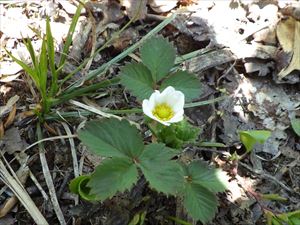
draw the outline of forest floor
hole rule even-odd
[[[253,0],[211,1],[176,0],[164,1],[129,0],[115,1],[102,0],[86,3],[78,22],[63,73],[68,74],[112,37],[113,41],[104,49],[96,54],[92,61],[73,77],[66,86],[81,78],[118,55],[142,38],[172,13],[177,12],[176,17],[158,33],[173,43],[179,56],[198,50],[202,53],[183,62],[181,66],[198,77],[202,85],[201,96],[194,101],[212,100],[225,94],[230,97],[214,103],[188,109],[184,112],[191,122],[202,130],[199,141],[224,143],[224,147],[185,147],[191,158],[201,159],[226,171],[230,179],[228,191],[218,195],[220,205],[217,213],[210,225],[231,225],[266,224],[267,211],[276,214],[292,212],[300,209],[300,138],[292,128],[291,120],[300,116],[300,1]],[[36,51],[40,51],[41,43],[40,37],[46,30],[46,16],[50,16],[50,24],[56,44],[56,57],[59,57],[73,16],[76,10],[77,1],[0,1],[0,37],[1,41],[0,66],[0,144],[1,160],[14,170],[34,203],[50,225],[61,224],[86,225],[128,225],[138,213],[145,212],[146,216],[144,224],[155,225],[177,224],[169,217],[178,217],[178,199],[167,197],[150,189],[144,179],[140,179],[133,189],[101,203],[90,203],[80,199],[69,191],[68,184],[74,177],[74,165],[78,166],[80,175],[90,173],[102,160],[91,153],[73,136],[84,121],[102,117],[88,109],[128,109],[134,107],[141,108],[141,104],[120,85],[98,90],[94,93],[57,106],[52,109],[56,117],[47,120],[43,127],[44,138],[70,136],[44,142],[47,162],[58,201],[56,206],[49,195],[49,187],[40,161],[38,145],[30,146],[37,141],[36,130],[37,118],[29,112],[37,106],[39,94],[31,80],[21,67],[9,57],[5,49],[25,62],[30,64],[30,57],[22,41],[22,37],[30,38]],[[0,225],[36,224],[18,198],[0,178]],[[237,130],[271,130],[272,136],[263,144],[259,144],[250,152],[246,154],[237,132]],[[93,79],[90,83],[117,76],[121,66],[130,61],[140,59],[137,51],[106,69],[105,73]],[[132,121],[141,122],[143,114],[121,114]],[[138,18],[117,36],[113,37],[138,11]],[[280,196],[281,200],[268,200],[263,194],[272,194]],[[64,112],[79,112],[73,117],[64,117]],[[186,224],[202,224],[185,217]],[[235,152],[242,157],[238,160],[231,160]],[[62,212],[63,218],[58,219],[57,208]],[[87,107],[83,109],[77,103],[82,103]],[[76,154],[76,164],[72,152]]]

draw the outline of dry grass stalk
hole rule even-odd
[[[2,160],[0,157],[0,178],[11,190],[19,200],[31,216],[37,225],[48,225],[48,223],[35,204],[17,177],[13,172],[11,168],[9,168],[11,172],[9,172]],[[9,167],[10,167],[8,163],[7,165]]]

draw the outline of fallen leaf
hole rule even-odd
[[[0,106],[0,118],[7,113],[10,112],[15,103],[18,101],[20,97],[18,95],[14,95],[16,96],[11,97],[7,102],[5,106]]]
[[[4,61],[0,62],[0,78],[3,75],[12,75],[17,73],[22,70],[22,67],[18,64],[15,62]]]
[[[4,122],[4,127],[6,128],[13,123],[14,119],[15,119],[16,111],[16,104],[14,104],[11,111],[10,112],[7,118],[5,124]]]
[[[274,66],[273,62],[269,62],[267,63],[260,61],[256,60],[252,60],[254,61],[246,62],[244,65],[245,69],[247,73],[253,73],[258,72],[258,76],[265,76],[271,72],[270,68],[271,69],[275,67]]]
[[[139,20],[145,19],[145,17],[147,13],[147,8],[146,3],[147,5],[147,0],[122,0],[121,2],[122,6],[126,7],[127,14],[130,19],[134,19],[134,21]]]
[[[7,154],[12,154],[16,152],[22,151],[27,145],[27,144],[21,137],[19,129],[15,127],[9,128],[11,129],[6,130],[3,138],[1,141],[4,146],[3,151],[9,153]]]
[[[153,10],[158,13],[162,13],[167,12],[171,10],[177,6],[178,0],[167,0],[169,1],[163,0],[149,0],[149,4],[152,10]]]
[[[300,70],[300,44],[299,46],[300,38],[300,21],[298,21],[291,17],[287,18],[289,19],[283,20],[282,20],[278,23],[276,31],[277,37],[284,51],[285,52],[290,53],[293,55],[290,62],[289,63],[285,68],[280,71],[278,75],[279,79],[283,78],[295,70]]]

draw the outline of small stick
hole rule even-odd
[[[294,193],[298,195],[299,195],[299,194],[282,182],[280,181],[275,177],[265,172],[254,170],[253,168],[242,162],[239,162],[239,164],[243,166],[243,167],[260,176],[263,178],[271,180],[282,187],[284,189],[292,193]]]
[[[22,152],[24,152],[29,149],[35,146],[36,145],[46,141],[50,141],[64,138],[73,138],[78,136],[74,134],[71,135],[66,135],[51,137],[42,139],[36,142],[35,142],[24,149]]]

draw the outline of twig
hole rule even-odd
[[[83,71],[84,77],[87,74],[92,64],[94,57],[93,57],[96,50],[97,39],[96,34],[96,21],[90,8],[84,4],[83,3],[84,7],[88,13],[89,16],[88,17],[91,21],[92,26],[91,28],[92,44],[92,48],[90,53],[90,57]]]
[[[282,182],[280,181],[275,177],[265,172],[261,171],[254,170],[251,166],[248,166],[248,165],[244,163],[239,161],[239,165],[242,165],[243,167],[260,176],[263,178],[270,180],[281,186],[282,188],[292,193],[299,195],[299,194]]]
[[[46,141],[50,141],[64,138],[73,138],[78,136],[74,134],[70,135],[68,135],[58,136],[46,138],[40,140],[30,145],[23,150],[23,152],[26,151],[31,148],[38,144]]]

